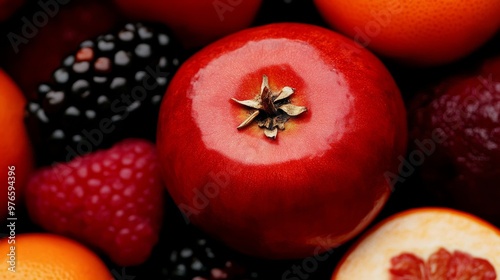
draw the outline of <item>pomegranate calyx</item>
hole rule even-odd
[[[263,75],[260,92],[253,99],[247,100],[238,100],[232,97],[231,99],[239,104],[253,109],[250,114],[236,129],[240,129],[250,125],[259,116],[261,117],[257,121],[258,126],[264,129],[265,136],[272,139],[276,139],[278,131],[278,129],[283,130],[285,129],[285,123],[291,118],[299,115],[307,111],[307,108],[303,106],[298,106],[291,104],[289,98],[295,91],[294,89],[288,86],[283,87],[280,92],[272,92],[269,86],[267,75]]]

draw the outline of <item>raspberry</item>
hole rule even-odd
[[[49,231],[77,239],[106,253],[116,263],[123,266],[140,264],[146,260],[157,242],[162,219],[163,199],[163,187],[161,182],[158,159],[154,145],[144,140],[128,139],[115,145],[108,150],[100,151],[79,157],[68,163],[62,163],[42,169],[35,173],[29,181],[26,195],[28,211],[33,221]]]

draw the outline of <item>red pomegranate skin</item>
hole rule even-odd
[[[183,65],[171,82],[161,108],[157,142],[166,185],[174,200],[190,221],[237,250],[252,255],[268,258],[298,258],[320,253],[342,244],[359,233],[373,220],[391,194],[390,185],[383,174],[389,171],[396,172],[398,164],[397,157],[405,153],[407,137],[405,110],[398,88],[383,64],[373,55],[366,50],[358,48],[353,41],[324,28],[302,24],[283,23],[263,26],[245,30],[218,41],[197,53]],[[308,107],[306,112],[289,120],[274,140],[265,137],[261,128],[254,124],[244,129],[235,128],[248,116],[248,110],[230,99],[251,99],[260,92],[263,75],[268,76],[270,89],[276,92],[286,86],[295,88],[290,103]]]

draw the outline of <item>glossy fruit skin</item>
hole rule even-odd
[[[455,207],[475,214],[496,223],[500,221],[500,209],[497,204],[500,199],[500,189],[498,185],[500,158],[500,120],[498,116],[500,112],[500,56],[485,61],[478,69],[474,69],[469,73],[449,77],[430,90],[422,92],[414,98],[409,109],[410,122],[410,134],[412,142],[429,140],[431,135],[437,131],[442,135],[440,143],[434,143],[434,151],[429,154],[421,169],[421,174],[425,184],[441,201]]]
[[[114,0],[118,8],[123,12],[125,16],[138,20],[158,21],[165,24],[173,30],[186,47],[199,47],[207,44],[226,35],[230,34],[250,26],[263,0],[189,0],[185,1],[167,0]]]
[[[232,247],[245,253],[267,258],[291,258],[308,256],[339,245],[359,233],[377,214],[390,194],[390,187],[383,174],[397,167],[396,157],[405,153],[406,130],[405,111],[399,91],[390,75],[377,58],[367,51],[356,47],[353,41],[324,28],[303,24],[284,23],[263,26],[239,32],[214,43],[196,54],[181,66],[168,89],[160,111],[157,144],[166,185],[175,202],[192,222]],[[285,130],[279,132],[276,140],[267,139],[256,125],[240,131],[235,128],[246,116],[246,111],[229,98],[250,99],[259,91],[263,73],[268,76],[271,89],[279,89],[286,85],[295,88],[296,92],[292,99],[293,104],[307,106],[309,111],[289,121]]]
[[[8,201],[14,202],[17,206],[16,209],[21,207],[23,194],[27,179],[33,168],[33,155],[31,146],[24,123],[24,110],[26,101],[18,87],[4,71],[0,68],[0,126],[2,129],[0,131],[0,166],[1,170],[0,177],[3,183],[0,189],[4,195],[0,196],[0,218],[3,219],[7,216],[7,209]],[[15,172],[9,177],[9,170]],[[16,199],[13,201],[9,200],[10,196]],[[8,184],[8,182],[13,182],[13,184]],[[13,186],[15,189],[9,188]]]
[[[382,55],[407,63],[424,66],[440,65],[451,62],[467,55],[491,38],[500,29],[500,19],[497,15],[500,11],[500,2],[495,0],[483,0],[458,2],[451,0],[442,0],[406,1],[394,0],[388,1],[382,0],[370,1],[356,0],[352,1],[348,0],[335,1],[331,0],[314,0],[316,6],[327,22],[335,29],[355,39],[361,44]]]
[[[8,243],[8,239],[3,239],[0,243],[1,262],[0,267],[0,279],[23,280],[27,279],[38,280],[46,279],[61,280],[84,280],[88,279],[103,280],[114,279],[106,266],[96,254],[89,249],[73,240],[57,235],[42,233],[25,233],[19,234],[15,237],[15,243]],[[16,246],[16,260],[15,273],[8,270],[9,266],[8,259],[9,261],[10,246]]]

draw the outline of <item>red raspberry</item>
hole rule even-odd
[[[35,173],[29,182],[26,195],[28,211],[34,222],[51,232],[68,236],[79,240],[103,251],[117,264],[124,266],[140,264],[148,258],[153,247],[157,242],[162,219],[163,199],[163,191],[157,154],[154,145],[144,140],[128,139],[117,144],[108,150],[100,151],[77,158],[70,162],[43,169]]]

